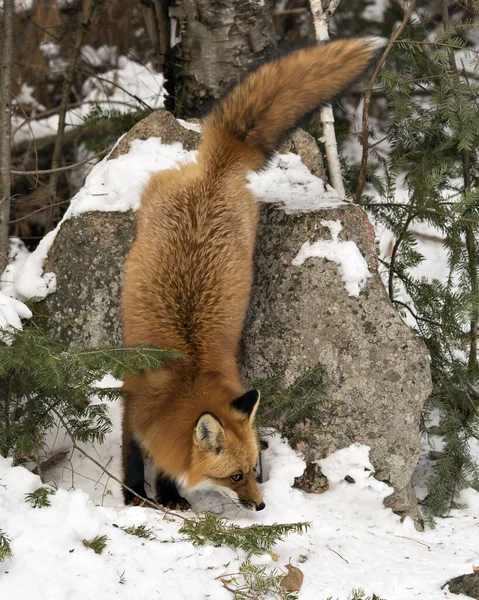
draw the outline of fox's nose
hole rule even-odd
[[[260,511],[264,509],[265,508],[265,504],[266,503],[262,502],[258,504],[256,504],[256,511]]]

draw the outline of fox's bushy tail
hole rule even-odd
[[[296,128],[301,120],[339,93],[363,72],[384,42],[383,38],[367,37],[334,41],[298,50],[263,65],[249,74],[221,100],[207,117],[203,126],[203,136],[200,148],[200,160],[209,169],[220,170],[233,168],[259,170],[290,132]]]

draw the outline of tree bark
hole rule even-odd
[[[13,26],[14,0],[4,0],[2,24],[3,31],[0,76],[0,276],[8,264],[9,242],[9,225],[11,188],[10,167],[11,123],[11,101],[13,38]]]
[[[50,198],[45,227],[45,233],[51,230],[54,226],[57,213],[57,189],[59,173],[58,168],[61,162],[64,137],[66,115],[77,62],[81,51],[84,35],[90,24],[97,4],[97,0],[91,0],[86,16],[79,22],[74,49],[68,66],[65,75],[60,108],[57,135],[55,141],[51,165],[52,175],[50,179]]]
[[[256,63],[269,58],[276,49],[276,40],[271,7],[268,0],[174,0],[169,7],[169,15],[172,20],[171,45],[173,49],[170,58],[170,94],[173,98],[173,106],[167,106],[179,116],[199,116],[204,108],[210,101],[219,97],[247,71]]]

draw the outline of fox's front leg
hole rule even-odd
[[[123,415],[122,434],[123,482],[129,489],[123,488],[123,493],[125,504],[141,504],[141,498],[147,499],[147,495],[144,486],[144,459],[142,451],[138,443],[135,439],[130,429],[126,410]],[[137,497],[132,491],[138,495]]]
[[[190,506],[189,502],[180,495],[176,484],[172,479],[161,473],[158,473],[156,480],[156,501],[160,504],[171,510],[188,510]]]

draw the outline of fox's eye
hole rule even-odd
[[[237,482],[241,481],[243,478],[243,474],[239,473],[231,476],[232,481]]]

